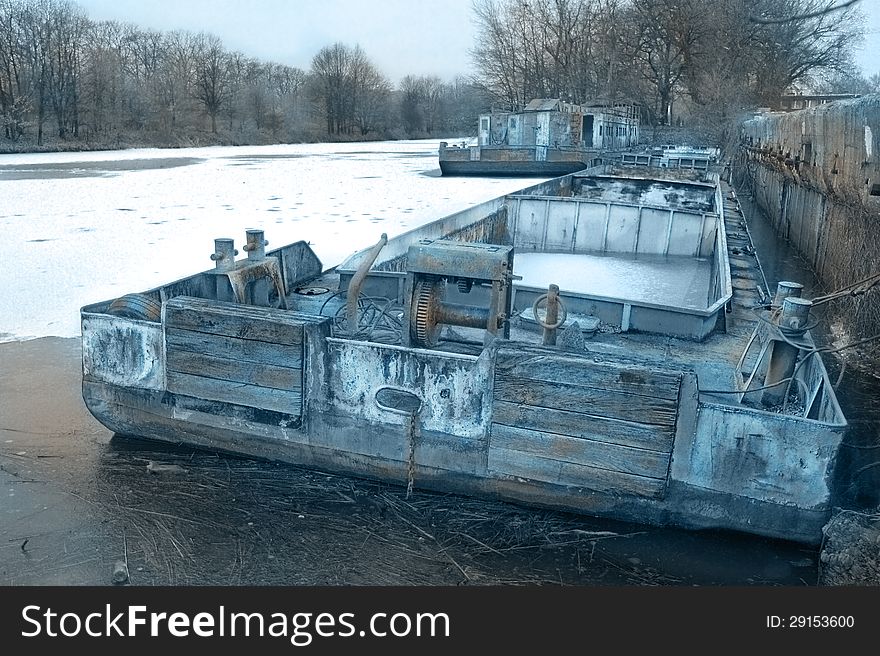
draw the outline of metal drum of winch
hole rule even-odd
[[[406,269],[407,275],[404,289],[405,309],[403,342],[405,346],[431,348],[437,345],[441,326],[446,325],[484,329],[484,344],[500,332],[505,339],[509,337],[509,311],[511,303],[513,272],[513,248],[509,246],[441,240],[421,240],[408,249]],[[484,302],[480,305],[446,302],[447,287],[452,284],[460,294],[471,294],[477,286],[481,293],[473,295]]]

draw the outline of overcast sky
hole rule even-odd
[[[435,74],[448,81],[458,74],[468,75],[473,72],[469,51],[473,45],[476,31],[472,18],[472,0],[76,0],[94,20],[114,19],[165,31],[180,29],[196,32],[207,31],[220,37],[228,49],[237,50],[251,56],[308,69],[311,59],[321,47],[340,41],[350,45],[359,44],[381,71],[395,82],[407,74]],[[865,45],[856,56],[857,63],[868,76],[880,72],[880,0],[862,0],[861,5],[867,17]]]
[[[340,41],[349,45],[359,44],[381,71],[395,82],[407,74],[434,74],[451,81],[457,74],[471,74],[469,50],[473,45],[475,30],[471,17],[471,0],[76,0],[93,20],[115,19],[165,31],[180,29],[194,32],[203,31],[218,35],[229,50],[237,50],[251,56],[308,69],[312,58],[321,47]]]

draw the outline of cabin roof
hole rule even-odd
[[[551,111],[560,109],[561,99],[545,99],[533,99],[525,106],[524,111]]]

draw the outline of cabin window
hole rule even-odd
[[[517,121],[516,117],[510,117],[509,120],[509,129],[514,130],[518,129],[517,128]]]
[[[489,129],[489,119],[488,117],[485,117],[481,118],[481,130],[484,131],[488,131]]]

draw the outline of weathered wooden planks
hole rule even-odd
[[[280,390],[194,375],[168,371],[167,376],[169,391],[180,394],[216,401],[227,402],[291,414],[301,414],[302,396],[301,391]]]
[[[293,368],[255,362],[242,361],[195,352],[186,351],[178,349],[170,349],[167,354],[167,370],[176,372],[215,379],[243,383],[280,390],[297,391],[302,390],[302,372],[300,368]]]
[[[303,321],[273,309],[213,301],[188,297],[179,297],[166,302],[164,323],[167,328],[175,328],[216,335],[222,335],[277,344],[297,345],[302,343],[303,335]]]
[[[655,370],[647,367],[620,363],[594,362],[591,357],[557,353],[546,349],[499,350],[495,372],[493,410],[488,465],[490,472],[554,484],[658,498],[664,494],[674,440],[682,375],[678,372]]]
[[[551,382],[510,376],[496,373],[495,398],[499,400],[546,408],[564,408],[578,412],[643,423],[670,426],[674,425],[678,403],[667,399],[661,399],[560,382]]]
[[[620,364],[604,363],[596,363],[582,357],[559,355],[549,356],[545,353],[501,350],[498,355],[496,370],[511,376],[551,382],[560,382],[671,400],[677,402],[681,377],[680,373],[655,371]]]
[[[633,475],[557,460],[519,451],[490,446],[488,459],[489,469],[506,475],[560,485],[582,487],[598,491],[616,493],[627,493],[652,498],[661,498],[665,489],[666,480]]]
[[[669,462],[669,453],[630,447],[593,440],[502,425],[493,426],[492,437],[492,446],[536,455],[552,459],[593,467],[642,476],[657,478],[666,478]]]
[[[591,439],[626,446],[666,452],[671,452],[674,436],[672,429],[668,427],[647,425],[565,410],[543,408],[496,400],[493,406],[493,422],[502,425],[567,435],[578,438]]]
[[[311,322],[291,313],[273,309],[209,301],[202,299],[179,297],[166,302],[164,314],[166,351],[167,389],[181,395],[284,413],[298,416],[302,414],[303,384],[303,342],[304,324]]]
[[[209,354],[215,357],[234,360],[255,362],[295,369],[301,369],[303,360],[302,346],[298,344],[285,347],[272,343],[229,337],[222,339],[215,335],[166,327],[165,336],[169,353],[175,350]]]

